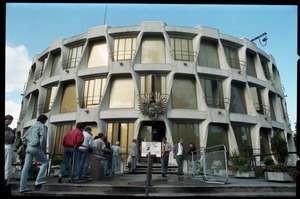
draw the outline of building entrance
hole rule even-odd
[[[166,128],[164,122],[162,121],[145,121],[144,123],[143,121],[140,127],[138,139],[140,145],[142,141],[147,140],[145,141],[161,142],[163,137],[165,136],[165,132]],[[142,158],[141,156],[140,161],[142,163],[143,163],[147,162],[147,158]],[[160,163],[160,158],[154,158],[153,161],[155,163]],[[141,155],[141,151],[139,149],[139,151]]]

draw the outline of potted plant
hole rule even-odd
[[[63,161],[63,156],[61,155],[53,155],[53,156],[51,160],[51,174],[54,176],[58,176],[60,171],[60,167]]]
[[[235,149],[232,153],[232,156],[230,161],[229,162],[229,168],[233,173],[235,177],[240,178],[253,178],[255,177],[255,173],[252,168],[251,165],[251,161],[249,157],[248,159],[246,155],[245,157],[245,153],[239,154]]]
[[[288,153],[287,144],[286,140],[279,135],[281,134],[275,134],[271,139],[271,151],[273,152],[275,159],[278,163],[276,164],[271,156],[266,156],[263,160],[263,161],[265,165],[265,178],[269,181],[275,181],[286,182],[293,181],[291,176],[289,174],[288,169],[286,165],[286,161]]]

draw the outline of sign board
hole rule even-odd
[[[141,157],[147,157],[148,153],[150,152],[151,155],[155,155],[157,157],[161,157],[161,142],[148,142],[142,141],[141,146]]]

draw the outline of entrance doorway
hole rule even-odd
[[[162,121],[143,121],[140,127],[138,139],[140,145],[141,143],[141,142],[145,140],[151,142],[160,142],[162,141],[162,137],[166,136],[165,135],[166,128],[164,122]],[[153,158],[153,162],[156,163],[160,163],[160,158]],[[141,157],[140,160],[141,163],[147,162],[147,158],[143,158],[140,156]],[[141,152],[139,149],[139,154],[141,154]]]

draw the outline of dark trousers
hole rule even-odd
[[[167,173],[169,158],[169,156],[162,156],[161,159],[161,168],[162,174],[166,175]]]
[[[178,173],[179,175],[183,175],[183,156],[182,155],[178,155],[176,156],[176,160],[178,167]]]

